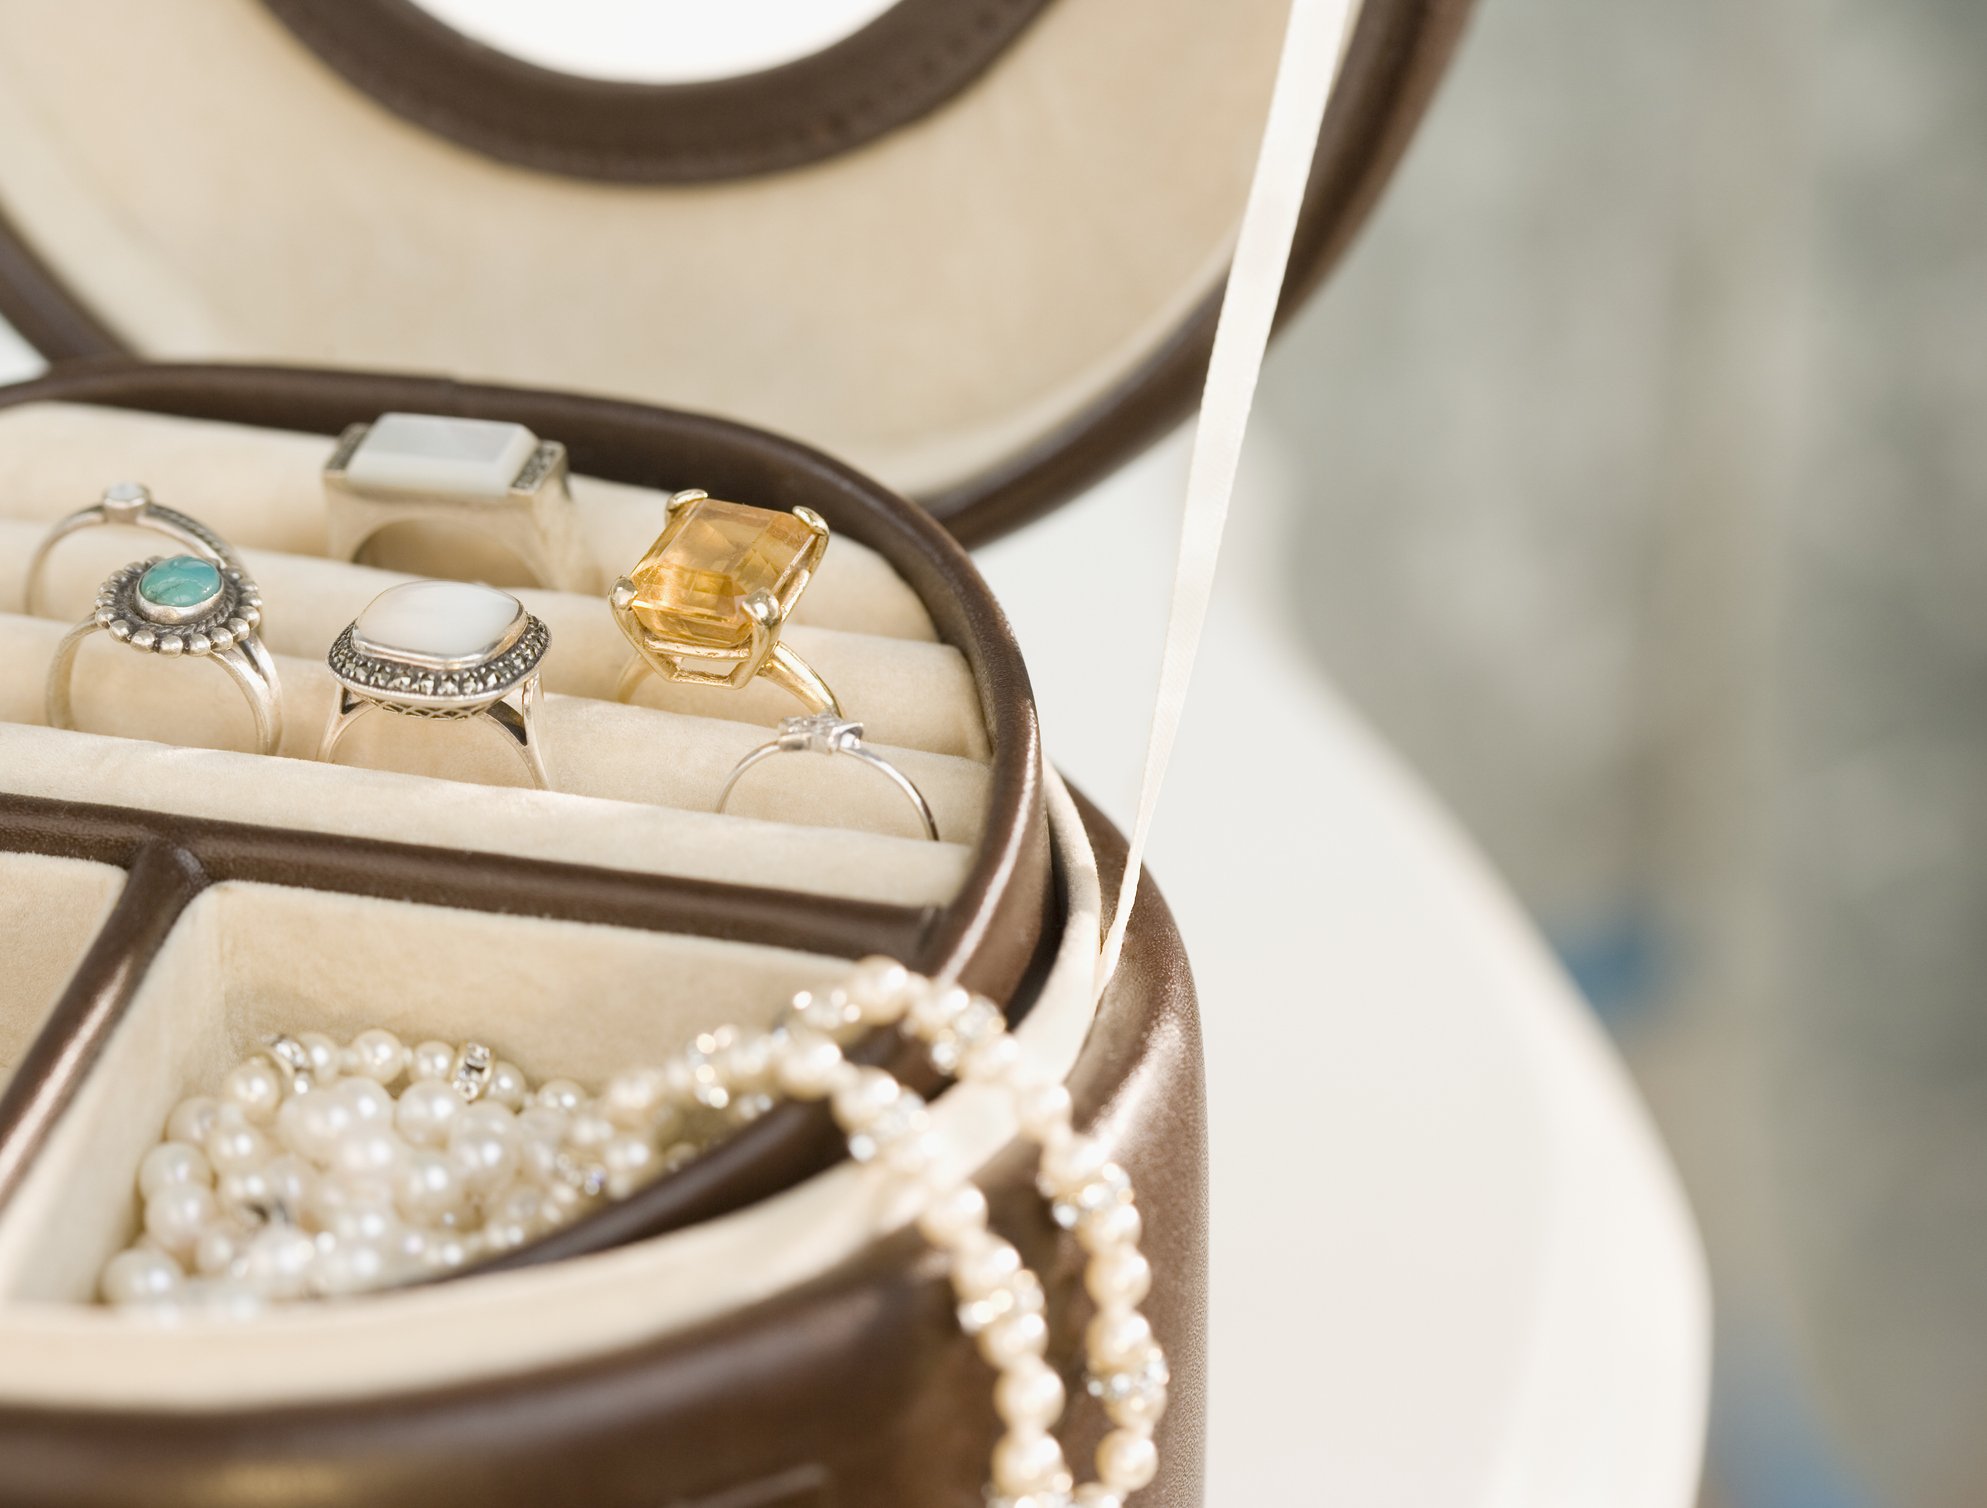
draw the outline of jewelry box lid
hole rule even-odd
[[[1287,13],[1287,0],[906,0],[827,49],[759,73],[693,84],[628,84],[550,72],[469,39],[408,0],[219,0],[203,6],[136,6],[123,0],[33,0],[0,8],[0,311],[51,360],[110,355],[400,369],[617,395],[741,419],[815,443],[922,500],[964,540],[985,539],[1062,502],[1183,416],[1197,393]],[[1285,311],[1316,286],[1376,200],[1446,62],[1469,0],[1363,0],[1308,190]]]

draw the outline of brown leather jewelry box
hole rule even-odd
[[[938,808],[943,842],[913,839],[883,797],[795,775],[728,818],[708,814],[711,781],[779,715],[778,700],[611,705],[598,614],[562,593],[527,594],[565,654],[548,665],[548,741],[572,754],[559,792],[502,790],[410,743],[384,769],[232,754],[228,705],[185,678],[102,672],[72,734],[40,727],[40,669],[63,625],[0,600],[0,936],[16,965],[0,994],[0,1502],[31,1504],[571,1502],[777,1508],[976,1504],[996,1429],[988,1382],[927,1251],[863,1195],[825,1114],[783,1108],[638,1196],[506,1260],[506,1272],[225,1329],[148,1330],[85,1305],[96,1264],[129,1234],[129,1172],[172,1098],[268,1030],[371,1025],[490,1036],[527,1067],[590,1076],[719,1021],[761,1019],[840,959],[886,950],[926,969],[956,965],[1069,1069],[1081,1120],[1106,1130],[1137,1182],[1159,1284],[1149,1309],[1176,1374],[1151,1504],[1200,1502],[1205,1173],[1196,1014],[1178,936],[1148,889],[1116,980],[1092,1015],[1087,972],[1122,841],[1043,768],[1025,670],[999,610],[960,547],[1049,509],[1180,415],[1196,387],[1283,22],[1278,0],[905,0],[849,41],[767,76],[667,89],[570,80],[467,43],[401,0],[219,0],[202,8],[33,0],[0,14],[0,307],[57,369],[0,395],[0,536],[20,559],[51,520],[128,474],[237,539],[262,583],[288,696],[325,698],[321,646],[386,574],[324,558],[316,471],[341,427],[393,408],[515,420],[568,445],[589,542],[618,566],[676,485],[824,514],[837,538],[795,631]],[[1309,193],[1293,287],[1311,287],[1356,228],[1408,136],[1462,20],[1460,0],[1366,0]],[[957,1091],[938,1102],[1050,1296],[1056,1360],[1078,1376],[1079,1270],[986,1109]],[[51,600],[74,612],[130,545],[101,530],[66,545]],[[1072,1460],[1102,1425],[1074,1387]],[[924,1085],[916,1060],[878,1039],[863,1050]],[[167,702],[189,745],[149,742]],[[463,371],[474,383],[385,374]]]

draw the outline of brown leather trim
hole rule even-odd
[[[4,1208],[43,1142],[89,1072],[117,1024],[157,950],[206,880],[190,856],[166,843],[145,839],[132,855],[126,885],[0,1097],[0,1208]]]
[[[318,1407],[213,1413],[0,1409],[4,1501],[26,1508],[208,1508],[224,1470],[228,1500],[245,1508],[580,1503],[606,1508],[981,1508],[985,1461],[997,1433],[989,1371],[957,1328],[950,1292],[915,1234],[903,1233],[809,1285],[688,1333],[558,1369]],[[1201,1502],[1206,1282],[1206,1136],[1197,1014],[1185,957],[1164,903],[1148,884],[1134,913],[1124,958],[1070,1081],[1081,1124],[1105,1128],[1136,1181],[1156,1283],[1146,1309],[1171,1359],[1175,1380],[1160,1436],[1162,1476],[1137,1497],[1142,1508],[1197,1508]],[[1052,1318],[1051,1356],[1070,1385],[1070,1458],[1085,1464],[1103,1421],[1080,1385],[1081,1252],[1048,1221],[1032,1185],[1032,1160],[1011,1152],[985,1178],[998,1223],[1046,1281]],[[1109,891],[1123,858],[1122,839],[1086,810]]]
[[[868,26],[813,55],[748,75],[704,82],[660,85],[588,79],[536,66],[459,33],[408,0],[262,0],[302,44],[359,90],[415,125],[486,156],[551,174],[624,183],[661,184],[725,180],[795,168],[853,150],[940,107],[979,77],[1051,0],[900,0]]]
[[[207,883],[236,880],[504,914],[671,932],[844,956],[867,950],[895,950],[898,957],[928,950],[939,908],[914,908],[489,853],[480,853],[164,814],[112,806],[40,799],[0,791],[0,850],[57,853],[111,864],[132,864],[154,845],[170,844]]]
[[[0,844],[113,861],[132,831],[183,852],[208,879],[238,878],[508,912],[735,937],[849,956],[880,948],[930,971],[950,971],[1004,1000],[1033,969],[1053,900],[1038,735],[1029,681],[1004,616],[963,550],[928,517],[868,479],[809,448],[729,422],[610,400],[409,377],[264,367],[158,365],[115,360],[76,366],[0,391],[0,407],[41,400],[88,403],[329,434],[390,408],[515,420],[566,442],[576,469],[621,481],[664,487],[689,475],[715,490],[779,507],[814,506],[837,530],[880,551],[923,597],[943,638],[964,653],[979,690],[991,743],[989,822],[959,897],[929,912],[593,868],[14,797],[0,800]],[[842,1142],[826,1116],[797,1110],[770,1115],[736,1138],[710,1166],[659,1181],[599,1225],[584,1221],[561,1234],[562,1249],[618,1239],[634,1220],[646,1234],[735,1209],[838,1160]],[[886,1035],[860,1049],[915,1083],[929,1070]],[[107,928],[102,947],[121,947],[139,970],[158,940],[136,927],[124,935]],[[51,1040],[89,1011],[80,1003],[50,1026]]]
[[[0,212],[0,315],[36,350],[51,361],[112,357],[127,351],[127,343],[102,323],[58,277],[6,216]]]
[[[493,912],[676,932],[853,957],[873,951],[914,958],[931,948],[940,912],[490,855],[469,857],[454,851],[357,839],[328,843],[321,835],[0,794],[0,850],[52,853],[130,867],[126,889],[0,1098],[0,1208],[91,1070],[98,1054],[184,907],[211,882],[240,880]],[[746,1196],[705,1179],[701,1207]]]
[[[1334,99],[1329,107],[1307,193],[1279,318],[1289,318],[1337,262],[1367,217],[1421,118],[1464,26],[1472,0],[1365,0]],[[1027,523],[1077,494],[1162,435],[1193,409],[1202,382],[1218,309],[1218,289],[1145,362],[1085,411],[1002,464],[920,501],[963,542],[973,546]],[[0,216],[0,310],[48,359],[99,357],[129,346],[90,312]],[[342,11],[341,0],[322,0],[321,11]]]

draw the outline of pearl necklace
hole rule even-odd
[[[1168,1365],[1140,1305],[1152,1282],[1130,1178],[1099,1139],[1075,1131],[1068,1089],[1031,1071],[994,1003],[877,957],[863,961],[842,987],[800,994],[772,1031],[720,1027],[656,1066],[618,1073],[596,1097],[563,1078],[536,1085],[480,1044],[404,1043],[386,1030],[363,1031],[342,1049],[322,1034],[281,1037],[229,1073],[219,1094],[182,1101],[138,1172],[145,1234],[107,1263],[99,1285],[107,1302],[157,1313],[251,1314],[269,1302],[357,1293],[453,1271],[531,1240],[677,1166],[783,1097],[828,1103],[857,1161],[919,1194],[918,1230],[945,1257],[959,1322],[997,1374],[993,1399],[1006,1430],[992,1457],[988,1508],[1118,1508],[1157,1473],[1154,1433],[1166,1404]],[[1055,1218],[1087,1252],[1084,1280],[1096,1310],[1084,1336],[1089,1388],[1114,1426],[1096,1449],[1097,1481],[1077,1486],[1053,1429],[1065,1406],[1064,1380],[1048,1362],[1044,1286],[1011,1243],[989,1229],[986,1197],[970,1179],[942,1174],[925,1101],[886,1071],[849,1062],[841,1043],[864,1029],[896,1026],[921,1043],[942,1073],[1002,1091],[1040,1155],[1038,1184]]]

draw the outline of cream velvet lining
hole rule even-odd
[[[719,1020],[765,1020],[792,987],[846,966],[767,948],[233,884],[209,892],[190,909],[0,1228],[0,1356],[33,1357],[36,1365],[0,1368],[0,1400],[46,1405],[194,1410],[299,1403],[452,1383],[578,1360],[681,1330],[808,1281],[904,1224],[916,1211],[909,1199],[887,1198],[866,1169],[846,1163],[744,1211],[643,1243],[554,1265],[345,1302],[295,1306],[250,1325],[191,1323],[172,1329],[72,1301],[85,1296],[94,1267],[135,1228],[130,1172],[175,1098],[204,1084],[244,1043],[273,1028],[346,1030],[377,1020],[409,1034],[477,1032],[532,1071],[597,1075]],[[1051,776],[1049,816],[1069,917],[1056,964],[1018,1038],[1043,1071],[1066,1076],[1090,1027],[1101,906],[1095,864],[1073,803]],[[934,1104],[948,1165],[977,1170],[1011,1141],[1016,1128],[999,1095],[955,1087]]]
[[[554,783],[563,792],[607,800],[709,811],[737,759],[767,737],[764,728],[577,697],[549,696],[537,715]],[[85,644],[75,665],[75,720],[80,728],[129,740],[168,728],[175,743],[205,748],[246,743],[253,734],[248,709],[234,683],[213,665],[140,656],[103,638]],[[888,782],[845,761],[793,756],[744,780],[726,811],[818,826],[922,836],[910,804]],[[370,715],[357,724],[338,750],[340,764],[356,761],[431,777],[505,785],[518,780],[517,759],[493,732],[475,725]],[[987,767],[972,760],[878,747],[923,790],[949,840],[970,844],[980,832],[986,801]],[[45,668],[66,629],[54,621],[0,614],[0,718],[19,724],[41,721]],[[337,695],[337,685],[322,660],[278,656],[287,725],[280,753],[293,761],[311,761]],[[264,784],[263,761],[241,756],[248,778]],[[359,771],[344,783],[372,784],[369,771]]]
[[[118,896],[125,878],[122,869],[69,858],[22,853],[0,853],[0,954],[8,963],[0,983],[0,1086],[3,1090]]]
[[[629,396],[743,417],[811,440],[901,487],[921,491],[964,479],[1022,450],[1125,378],[1218,283],[1244,198],[1287,9],[1283,0],[1059,0],[974,85],[924,120],[824,164],[730,184],[649,188],[570,181],[488,160],[393,116],[322,65],[253,0],[141,6],[125,0],[20,0],[0,8],[0,206],[86,302],[143,354],[423,369]]]
[[[789,638],[834,685],[875,745],[919,785],[934,808],[944,843],[923,841],[908,802],[885,780],[851,761],[787,755],[747,777],[724,818],[711,812],[728,770],[797,704],[765,683],[739,691],[650,684],[634,706],[609,699],[628,652],[601,598],[534,589],[519,593],[553,630],[540,731],[557,790],[520,790],[515,762],[490,728],[371,715],[352,730],[334,767],[313,761],[337,689],[321,658],[335,635],[382,588],[406,576],[322,558],[324,505],[318,473],[331,443],[320,436],[49,403],[0,412],[0,557],[23,564],[50,522],[92,501],[108,481],[131,476],[230,537],[265,594],[265,636],[282,673],[286,728],[279,759],[245,754],[251,724],[239,691],[215,665],[140,656],[100,638],[83,646],[74,678],[77,733],[42,728],[44,670],[63,631],[88,611],[98,583],[121,563],[175,548],[153,533],[95,528],[62,542],[48,563],[42,619],[21,616],[25,586],[17,565],[0,580],[0,780],[15,792],[920,905],[955,895],[986,822],[988,741],[977,692],[962,654],[941,642],[917,596],[876,552],[838,538],[802,601]],[[575,477],[575,505],[596,558],[619,565],[635,560],[657,528],[663,502],[655,491]]]

